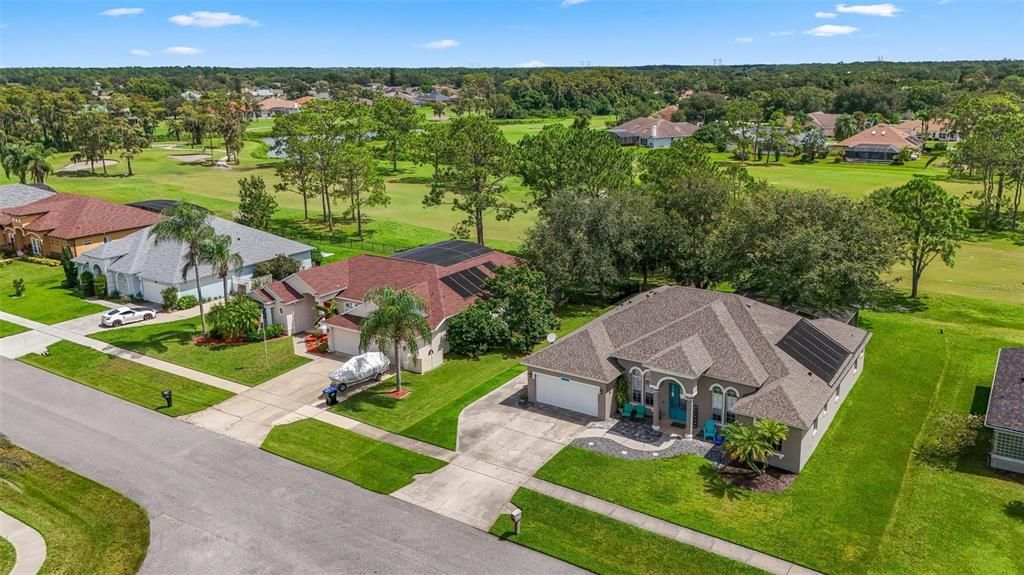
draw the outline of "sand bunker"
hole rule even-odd
[[[166,157],[182,163],[201,163],[210,159],[212,155],[206,154],[193,154],[189,155],[170,155]]]
[[[74,172],[91,171],[94,165],[96,170],[102,170],[104,164],[108,167],[113,166],[118,164],[118,161],[114,160],[104,160],[103,162],[99,161],[92,163],[87,161],[81,162],[77,162],[69,164],[60,169],[58,172]]]

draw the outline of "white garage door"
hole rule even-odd
[[[535,375],[536,381],[536,398],[538,403],[548,404],[595,417],[598,417],[598,388],[592,385],[580,383],[554,376],[538,373]]]

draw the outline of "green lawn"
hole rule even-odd
[[[523,511],[520,536],[515,535],[513,521],[503,513],[491,528],[491,533],[595,573],[613,575],[667,575],[760,574],[761,570],[670,539],[527,489],[519,489],[511,501]]]
[[[0,575],[8,575],[11,571],[13,569],[16,558],[16,552],[12,544],[4,538],[0,537]]]
[[[143,325],[93,334],[90,337],[142,354],[187,367],[245,385],[256,385],[308,362],[307,358],[295,355],[291,338],[284,337],[268,341],[269,363],[265,357],[263,343],[249,343],[233,345],[219,345],[197,346],[192,343],[194,337],[200,335],[200,319],[196,317],[172,322]]]
[[[1023,486],[985,471],[981,448],[954,472],[933,470],[913,460],[910,451],[932,419],[947,411],[967,412],[972,406],[984,408],[998,347],[1024,344],[1024,308],[946,296],[927,299],[928,310],[916,313],[863,313],[864,323],[875,333],[866,355],[865,371],[802,474],[788,490],[780,494],[756,494],[722,487],[707,461],[691,456],[648,462],[631,462],[568,447],[537,473],[539,477],[829,573],[1024,573],[1024,522],[1010,510],[1024,497]]]
[[[30,354],[22,357],[19,361],[32,365],[150,409],[175,417],[201,410],[230,398],[233,394],[227,391],[106,354],[71,342],[61,341],[48,348],[49,356]],[[173,391],[173,404],[171,408],[167,408],[161,394],[166,388]]]
[[[0,321],[0,338],[6,337],[27,331],[29,330],[22,326],[1,320]]]
[[[387,383],[360,392],[331,408],[335,412],[380,428],[452,450],[456,448],[458,416],[464,408],[526,370],[518,362],[521,357],[502,353],[490,353],[473,360],[449,353],[443,365],[423,375],[409,373],[403,374],[403,387],[412,392],[405,399],[397,400],[388,394],[394,388]],[[558,311],[562,322],[558,332],[563,334],[573,330],[600,314],[605,308],[586,306],[570,306]]]
[[[6,454],[20,458],[28,464],[26,468],[6,475],[19,487],[20,492],[4,487],[0,499],[0,509],[37,530],[46,539],[47,555],[40,574],[132,575],[139,569],[148,549],[150,525],[145,511],[132,501],[110,489],[16,447],[9,447]]]
[[[413,481],[415,475],[431,473],[445,466],[445,462],[360,435],[316,420],[308,419],[274,427],[262,445],[262,449],[280,456],[349,481],[371,491],[387,494],[397,490]]]
[[[0,310],[46,324],[52,324],[103,311],[105,307],[81,299],[75,291],[62,288],[61,283],[64,279],[63,268],[12,260],[0,265]],[[26,286],[24,294],[19,298],[14,296],[13,281],[20,278],[24,279]]]

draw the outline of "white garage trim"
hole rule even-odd
[[[546,404],[581,413],[594,417],[598,417],[598,398],[599,390],[597,386],[575,382],[566,377],[558,377],[540,373],[535,373],[536,399],[538,403]]]

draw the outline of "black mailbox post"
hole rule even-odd
[[[172,407],[173,397],[172,390],[167,389],[160,392],[167,405],[167,409]]]

